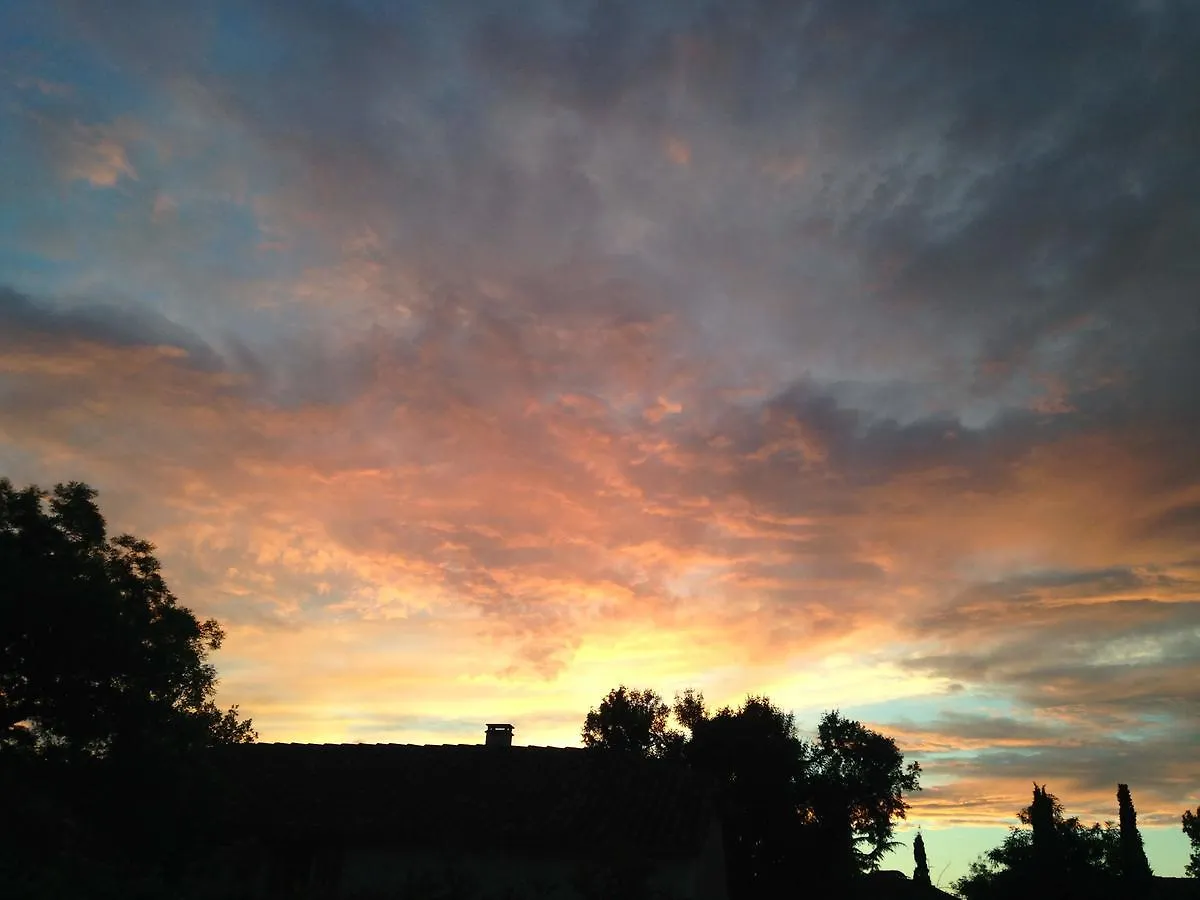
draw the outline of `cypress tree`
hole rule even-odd
[[[1032,828],[1032,838],[1034,857],[1040,867],[1044,869],[1053,868],[1056,862],[1057,839],[1055,817],[1055,798],[1047,792],[1045,786],[1039,786],[1034,782],[1033,789],[1033,797],[1029,810],[1029,821]]]
[[[1142,839],[1136,823],[1136,814],[1128,784],[1118,784],[1117,797],[1119,807],[1120,853],[1121,874],[1127,878],[1148,879],[1152,874],[1144,848]]]
[[[915,863],[916,863],[913,875],[913,881],[917,884],[924,886],[931,886],[931,880],[927,860],[926,852],[922,834],[918,832],[913,847]]]

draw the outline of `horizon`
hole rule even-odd
[[[1129,783],[1156,873],[1180,876],[1188,854],[1179,816],[1200,806],[1200,398],[1196,97],[1200,95],[1200,6],[1183,0],[1078,2],[1057,5],[704,2],[261,0],[169,3],[12,0],[0,19],[0,473],[19,486],[81,480],[95,487],[111,529],[152,540],[180,603],[224,625],[219,698],[252,717],[263,741],[476,742],[486,721],[513,721],[519,743],[577,744],[585,713],[613,686],[702,691],[717,707],[759,693],[794,713],[802,734],[834,707],[891,737],[925,771],[908,822],[929,832],[931,870],[997,844],[1036,780],[1085,821],[1116,819],[1116,783]]]
[[[934,884],[948,890],[951,882],[966,874],[969,866],[985,852],[999,845],[1012,826],[1024,828],[1017,820],[1017,811],[1029,804],[1028,796],[1011,797],[1011,810],[1006,821],[995,821],[987,814],[964,819],[964,824],[921,818],[923,790],[907,797],[912,806],[907,818],[896,823],[896,838],[902,845],[884,857],[881,868],[898,870],[912,876],[912,840],[919,829],[925,833]],[[1139,827],[1150,863],[1157,876],[1181,877],[1188,861],[1189,843],[1178,826],[1165,824],[1146,824],[1139,808]],[[276,742],[310,744],[339,743],[368,744],[394,744],[439,747],[483,746],[484,723],[482,719],[476,732],[457,730],[440,735],[426,732],[427,740],[380,740],[326,741],[318,739]],[[1117,821],[1116,783],[1113,783],[1108,809],[1097,798],[1086,808],[1046,786],[1064,802],[1065,816],[1078,816],[1085,824]],[[513,747],[584,749],[577,733],[575,742],[523,740],[520,722],[514,722]],[[811,739],[816,733],[804,728],[798,717],[797,722],[802,739]],[[912,754],[901,744],[906,759],[922,759]],[[260,735],[259,742],[273,742],[269,736]],[[842,713],[853,716],[853,710],[842,709]],[[814,722],[822,710],[811,713]],[[1136,802],[1136,784],[1130,784]],[[996,798],[999,804],[1006,802],[1006,798]]]

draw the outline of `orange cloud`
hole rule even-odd
[[[692,157],[692,152],[689,144],[681,138],[671,136],[666,139],[665,144],[665,152],[669,160],[678,166],[686,166],[690,165]]]

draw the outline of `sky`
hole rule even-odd
[[[0,472],[19,484],[83,480],[96,487],[111,527],[153,540],[181,603],[224,624],[220,699],[252,716],[263,741],[478,742],[486,721],[514,722],[517,743],[577,745],[584,714],[614,685],[703,691],[714,705],[765,692],[809,730],[835,707],[890,734],[925,770],[909,819],[925,829],[932,870],[948,880],[1001,837],[1037,779],[1088,820],[1116,818],[1116,782],[1130,782],[1153,865],[1181,875],[1187,852],[1178,817],[1200,801],[1200,312],[1200,6],[1190,0],[905,0],[446,0],[2,1],[0,9]],[[908,848],[884,865],[912,867]]]

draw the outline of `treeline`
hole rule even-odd
[[[219,792],[209,747],[255,740],[253,725],[234,708],[222,710],[215,705],[216,674],[208,655],[219,648],[224,635],[215,620],[201,621],[169,592],[150,544],[129,535],[110,536],[92,489],[81,483],[60,484],[51,491],[16,487],[0,478],[0,797],[0,896],[7,898],[151,898],[184,896],[184,886],[202,881],[216,847]]]
[[[610,691],[585,717],[582,732],[583,745],[599,752],[620,752],[692,766],[709,774],[717,786],[731,899],[792,896],[799,886],[834,896],[875,895],[883,886],[863,877],[877,870],[884,856],[899,845],[893,839],[896,822],[906,817],[908,793],[920,790],[920,766],[905,761],[894,740],[832,710],[821,718],[814,741],[800,739],[793,716],[765,697],[750,696],[739,706],[710,711],[702,694],[690,689],[677,694],[670,705],[653,690],[634,690],[622,685]],[[1135,898],[1169,896],[1154,878],[1137,824],[1137,817],[1129,785],[1117,785],[1117,822],[1087,824],[1066,814],[1058,798],[1035,783],[1032,802],[1017,814],[1021,826],[1013,827],[1002,844],[982,856],[951,888],[967,900],[1087,897]],[[1193,848],[1186,874],[1200,879],[1200,808],[1182,814],[1182,827]],[[923,836],[914,838],[912,885],[918,891],[933,888]]]
[[[893,828],[909,807],[906,796],[919,789],[920,767],[916,762],[906,763],[894,740],[834,711],[824,714],[813,741],[800,739],[794,718],[765,697],[750,696],[739,706],[709,710],[702,694],[691,689],[676,695],[670,707],[656,692],[617,687],[586,715],[581,735],[585,746],[597,752],[624,752],[686,764],[708,774],[718,787],[718,803],[723,826],[730,895],[738,899],[795,895],[798,885],[845,894],[878,867],[883,856],[896,847]],[[930,884],[923,849],[916,880]]]
[[[1163,895],[1163,886],[1155,884],[1138,825],[1132,795],[1127,784],[1118,784],[1116,793],[1118,821],[1086,825],[1077,817],[1067,817],[1059,798],[1035,783],[1030,805],[1017,812],[1022,827],[1013,827],[1001,845],[985,853],[953,887],[965,900],[1004,900],[1019,897],[1100,897],[1143,898]],[[1200,877],[1200,830],[1196,811],[1182,814],[1183,829],[1193,845],[1187,875]]]

